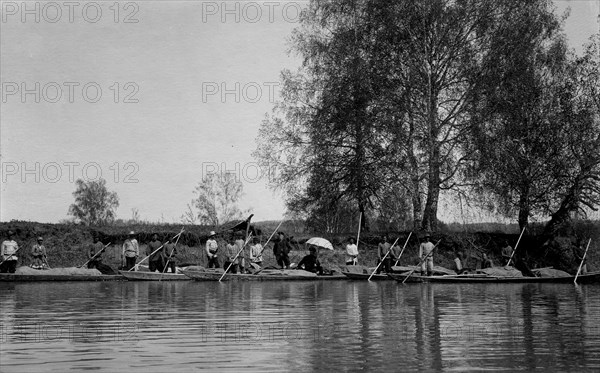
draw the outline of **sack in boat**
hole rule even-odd
[[[538,269],[533,269],[532,272],[538,277],[548,277],[552,278],[563,277],[568,277],[571,275],[570,274],[564,271],[551,268],[542,268]]]
[[[500,277],[523,277],[523,275],[520,271],[513,267],[491,267],[493,268],[489,268],[481,269],[480,272],[487,274],[491,276]]]
[[[74,267],[60,268],[55,268],[44,270],[39,270],[33,269],[29,267],[20,267],[16,270],[15,274],[32,275],[76,275],[95,276],[99,276],[103,274],[96,269],[78,268]]]

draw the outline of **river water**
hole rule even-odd
[[[325,282],[194,282],[0,283],[0,372],[54,372],[81,371],[114,372],[263,371],[441,371],[548,371],[565,372],[600,371],[600,285],[540,284],[398,284],[394,282],[355,282],[342,280]]]

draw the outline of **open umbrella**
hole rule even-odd
[[[312,237],[314,238],[310,238],[306,243],[308,245],[312,245],[321,248],[331,250],[333,250],[333,247],[331,243],[327,240],[323,238],[317,237]]]

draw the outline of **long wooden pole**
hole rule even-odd
[[[511,255],[507,264],[506,263],[506,267],[510,266],[510,264],[516,251],[520,241],[526,228],[525,226],[522,230],[516,245],[515,246],[515,247],[511,253]]]
[[[588,243],[582,259],[575,277],[574,282],[576,285],[576,282],[582,268],[584,262],[591,242],[591,237],[588,241]]]
[[[394,242],[390,248],[388,250],[384,256],[384,257],[373,271],[370,276],[369,275],[368,281],[370,281],[372,277],[376,272],[382,264],[383,262],[396,244],[399,238],[399,236]]]
[[[434,251],[437,246],[441,241],[441,238],[434,246],[434,248],[424,257],[421,260],[415,267],[405,278],[402,282],[403,285],[407,279],[416,271],[428,257],[432,255]]]
[[[361,211],[359,218],[358,230],[356,244],[357,251],[358,253],[358,249],[360,238],[361,227],[362,221],[362,217],[363,213]],[[353,258],[353,262],[356,266],[357,262],[357,258]]]
[[[91,258],[89,260],[79,267],[80,268],[82,268],[97,257],[99,255],[109,246],[112,244],[110,243],[109,243],[106,245]]]
[[[260,256],[266,248],[266,247],[272,238],[276,233],[282,224],[285,220],[282,220],[273,232],[269,237],[262,249],[259,255]]]
[[[412,230],[409,234],[409,235],[395,263],[395,266],[397,266],[400,259],[409,241],[412,234]]]
[[[165,244],[169,242],[173,239],[175,239],[181,235],[184,231],[183,227],[182,230],[175,236],[170,240],[168,240],[158,248],[148,255],[141,260],[137,263],[130,269],[127,271],[131,271],[134,269],[138,270],[137,269],[141,263],[157,252],[164,247]]]

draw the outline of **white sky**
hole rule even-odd
[[[256,181],[256,167],[251,155],[260,123],[277,97],[280,71],[285,68],[295,69],[301,61],[295,56],[288,56],[286,39],[297,24],[297,10],[307,2],[227,2],[227,10],[221,1],[147,1],[128,2],[100,1],[94,3],[78,2],[71,8],[60,0],[55,3],[28,1],[26,7],[33,10],[29,15],[20,1],[2,1],[0,27],[0,78],[2,85],[0,104],[0,159],[2,166],[0,221],[16,219],[55,223],[67,217],[68,206],[73,202],[74,180],[83,176],[95,178],[97,169],[121,198],[117,216],[128,220],[132,208],[138,208],[143,220],[177,222],[192,198],[194,189],[208,168],[236,170],[244,182],[245,195],[240,207],[252,209],[256,220],[279,219],[284,211],[283,200],[268,189],[264,181]],[[598,30],[598,1],[557,1],[559,12],[571,5],[572,11],[566,27],[572,45],[577,47]],[[35,94],[22,95],[23,88],[35,91],[36,82],[40,84],[40,102],[35,102]],[[220,97],[222,88],[234,91],[239,82],[239,92]],[[133,97],[138,103],[122,102],[137,88]],[[442,220],[450,221],[457,218],[442,212]],[[94,102],[96,87],[100,87],[102,95]],[[72,103],[69,99],[69,85],[73,90]],[[138,23],[124,23],[127,16]],[[63,96],[55,99],[58,86]],[[87,96],[83,96],[83,87],[87,84]],[[97,15],[95,3],[103,13]]]

